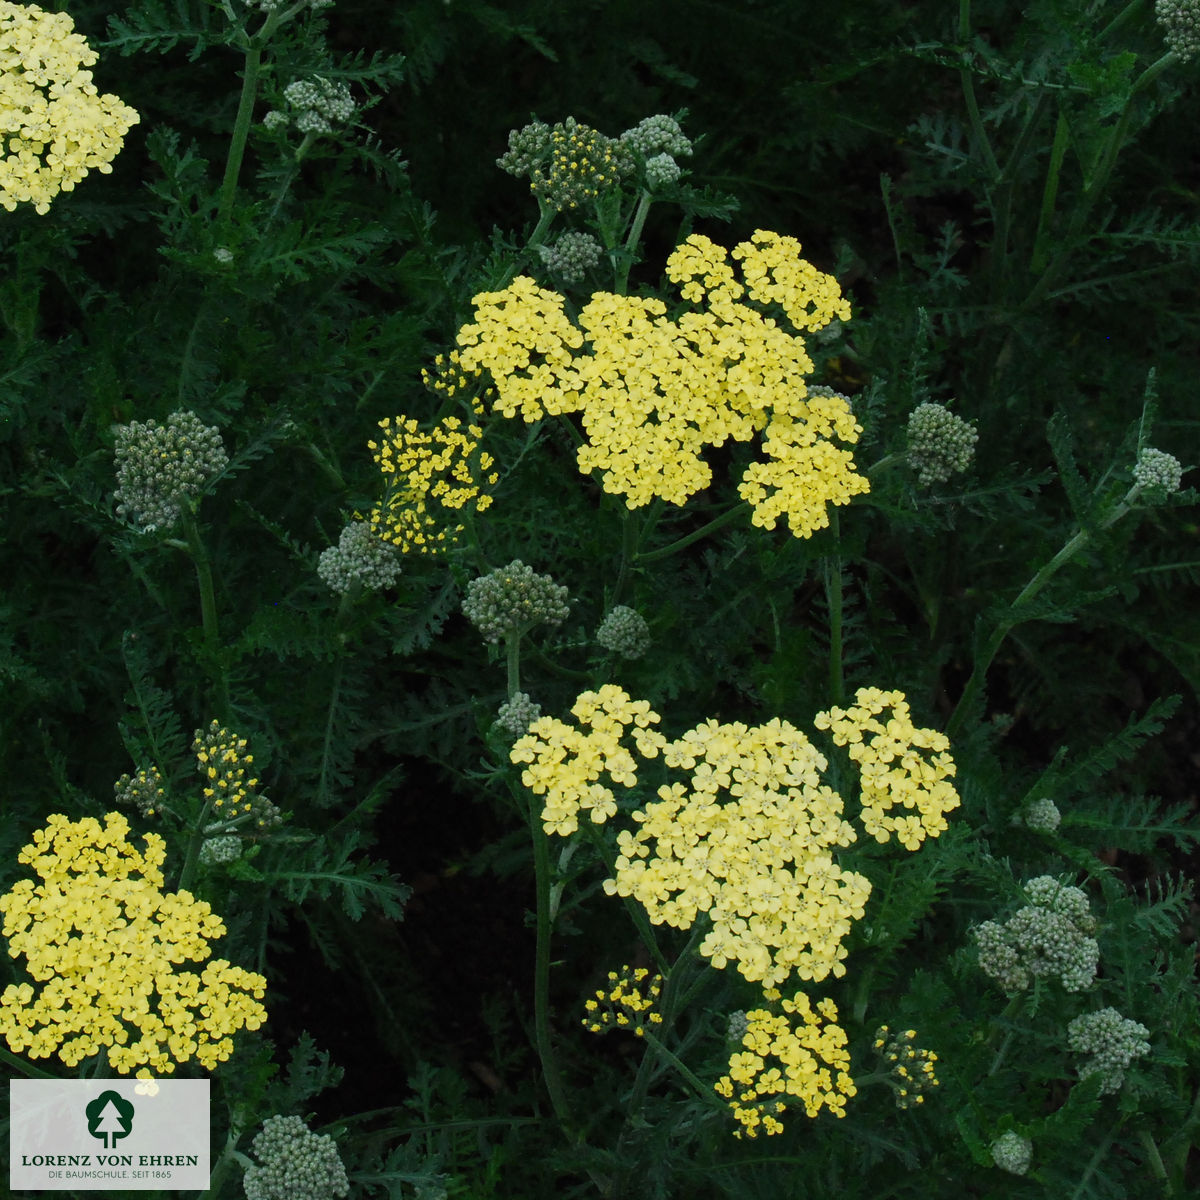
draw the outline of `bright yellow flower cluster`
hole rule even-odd
[[[688,929],[702,911],[708,913],[712,926],[698,949],[719,969],[733,961],[746,979],[775,987],[795,971],[800,978],[815,980],[845,973],[843,939],[855,919],[861,918],[871,887],[865,876],[843,870],[834,860],[830,847],[850,845],[856,833],[842,817],[842,798],[819,780],[827,762],[800,731],[779,719],[755,728],[709,720],[664,749],[665,764],[691,771],[690,788],[679,783],[659,788],[659,798],[634,815],[639,830],[619,833],[615,877],[604,884],[607,893],[635,897],[654,922]]]
[[[204,962],[211,953],[208,943],[226,933],[223,922],[189,892],[163,893],[164,842],[157,834],[147,834],[144,853],[128,842],[129,823],[119,813],[108,813],[103,827],[93,817],[74,822],[56,813],[19,854],[19,861],[31,867],[42,882],[19,881],[0,901],[10,956],[25,955],[29,975],[44,986],[38,994],[30,983],[10,984],[0,996],[0,1029],[11,1051],[42,1059],[54,1052],[70,1068],[107,1046],[108,1065],[119,1073],[166,1074],[193,1058],[209,1070],[232,1054],[232,1035],[242,1028],[258,1029],[265,1020],[265,978],[221,960],[208,961],[200,974],[177,969],[184,962]]]
[[[74,32],[73,21],[68,14],[47,12],[35,5],[21,5],[0,0],[0,205],[12,212],[19,203],[32,203],[39,214],[45,214],[60,191],[71,191],[91,168],[107,174],[128,130],[139,120],[138,113],[112,94],[99,95],[88,68],[98,60],[83,36]]]
[[[532,422],[547,414],[579,413],[587,440],[576,455],[581,472],[601,471],[604,490],[624,497],[632,509],[657,497],[679,505],[711,483],[712,471],[701,455],[705,449],[762,435],[767,461],[748,470],[739,492],[755,509],[755,523],[770,528],[784,515],[795,535],[803,538],[828,524],[827,504],[843,504],[869,488],[849,453],[831,444],[833,437],[852,445],[861,431],[843,396],[809,397],[805,378],[814,369],[803,340],[752,305],[779,305],[795,330],[815,330],[850,313],[835,281],[802,259],[797,240],[760,230],[733,251],[746,283],[738,281],[728,252],[700,234],[689,238],[668,258],[667,275],[696,308],[671,321],[662,300],[596,293],[572,322],[563,297],[522,275],[501,291],[476,295],[474,321],[460,328],[454,360],[467,374],[489,371],[497,389],[497,410]]]
[[[581,1023],[589,1032],[599,1034],[615,1029],[629,1030],[639,1037],[644,1036],[646,1024],[657,1025],[662,1023],[662,1014],[653,1010],[660,998],[664,980],[661,974],[650,975],[648,969],[623,966],[619,972],[609,971],[607,977],[607,987],[599,989],[585,1003],[586,1016]]]
[[[667,740],[650,726],[659,722],[659,715],[651,711],[647,701],[635,701],[619,687],[611,684],[580,694],[571,710],[582,728],[570,726],[548,715],[533,722],[527,734],[517,740],[510,751],[511,762],[531,764],[522,772],[522,781],[535,795],[546,795],[541,817],[545,832],[566,836],[578,830],[578,813],[588,811],[591,820],[598,825],[617,812],[613,790],[598,781],[605,773],[612,783],[629,787],[637,784],[636,761],[622,740],[628,731],[639,754],[646,758],[654,758]]]
[[[378,423],[386,436],[379,442],[367,443],[385,478],[386,492],[382,506],[372,511],[368,519],[371,532],[404,552],[437,553],[455,542],[463,527],[455,521],[455,515],[465,509],[482,511],[491,505],[491,497],[480,490],[499,481],[491,455],[478,449],[482,431],[474,424],[463,427],[460,420],[450,416],[428,433],[421,431],[415,418],[387,418]]]
[[[949,779],[957,773],[945,734],[913,725],[908,704],[900,691],[884,692],[876,688],[861,688],[856,694],[856,704],[845,710],[833,708],[814,719],[817,728],[830,730],[836,745],[849,747],[849,756],[860,766],[862,821],[865,831],[884,844],[893,833],[910,852],[918,849],[926,836],[936,836],[947,829],[945,814],[960,806],[960,797]],[[891,815],[897,807],[909,810],[909,815]],[[891,717],[882,718],[889,709]]]
[[[746,1013],[748,1025],[742,1039],[742,1049],[731,1056],[728,1073],[713,1086],[728,1102],[741,1127],[734,1136],[757,1137],[760,1130],[769,1136],[782,1132],[783,1126],[779,1119],[791,1098],[801,1103],[810,1119],[817,1116],[822,1107],[843,1118],[847,1099],[857,1093],[849,1071],[850,1063],[846,1032],[835,1023],[839,1014],[832,999],[819,1000],[814,1009],[805,993],[797,992],[792,999],[782,999],[783,1015],[762,1007]],[[767,991],[767,1000],[779,1000],[778,991]],[[787,1013],[800,1018],[794,1027]]]

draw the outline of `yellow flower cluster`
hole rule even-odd
[[[733,961],[746,979],[775,987],[793,972],[811,981],[845,973],[843,939],[863,911],[871,886],[865,877],[842,869],[833,858],[830,847],[850,845],[856,833],[842,817],[842,798],[819,780],[827,762],[800,731],[779,719],[754,728],[709,720],[664,748],[665,764],[691,771],[690,788],[679,783],[659,788],[659,798],[634,815],[639,830],[620,832],[614,878],[604,882],[607,893],[637,898],[653,922],[688,929],[701,912],[707,912],[712,925],[699,949],[719,969]]]
[[[35,5],[22,5],[0,0],[0,205],[12,212],[19,203],[33,203],[36,213],[45,214],[60,191],[71,191],[91,168],[107,174],[128,130],[139,120],[138,113],[112,94],[99,95],[88,68],[98,60],[83,36],[74,32],[73,21],[68,14],[47,12]]]
[[[653,759],[665,743],[665,738],[650,726],[659,722],[659,715],[650,710],[648,701],[635,701],[619,687],[611,684],[580,694],[571,710],[582,728],[576,728],[549,716],[538,718],[510,749],[511,762],[531,764],[522,772],[522,781],[535,795],[546,795],[541,817],[545,832],[566,836],[578,830],[578,814],[585,810],[597,825],[616,813],[616,800],[611,788],[598,781],[606,774],[612,783],[629,787],[637,783],[636,762],[622,740],[629,731],[639,755]]]
[[[203,736],[198,729],[192,746],[206,783],[203,790],[204,798],[212,803],[215,808],[229,815],[248,813],[252,810],[258,778],[246,778],[247,772],[252,766],[254,757],[247,752],[248,743],[214,721]]]
[[[828,524],[827,504],[843,504],[869,488],[848,452],[832,445],[833,437],[852,445],[861,431],[843,396],[809,397],[805,377],[814,369],[800,332],[792,333],[754,306],[778,306],[796,331],[815,330],[850,313],[835,281],[800,258],[800,243],[791,238],[760,230],[732,252],[746,282],[739,282],[728,252],[700,234],[689,238],[668,258],[667,275],[696,308],[670,320],[663,301],[596,292],[572,322],[563,297],[522,275],[501,291],[476,295],[474,321],[460,328],[454,360],[467,375],[488,371],[496,386],[498,411],[531,422],[547,414],[579,413],[586,439],[576,455],[581,472],[601,471],[603,488],[635,508],[657,497],[680,505],[711,482],[712,471],[701,455],[706,448],[763,436],[767,460],[747,472],[739,492],[755,509],[755,523],[772,529],[782,514],[796,536],[805,537]]]
[[[748,1025],[742,1039],[742,1049],[730,1056],[729,1071],[713,1087],[727,1100],[741,1127],[734,1136],[758,1137],[760,1130],[769,1136],[783,1132],[779,1118],[791,1098],[802,1104],[809,1118],[816,1117],[823,1106],[840,1118],[845,1116],[846,1100],[857,1092],[850,1074],[846,1032],[835,1023],[839,1014],[832,999],[819,1000],[814,1009],[805,993],[797,992],[792,999],[782,999],[783,1015],[762,1007],[746,1013]],[[767,1000],[779,1000],[780,993],[768,990]],[[788,1013],[800,1018],[795,1026],[788,1020]]]
[[[651,975],[647,969],[623,966],[619,972],[608,971],[606,988],[599,989],[585,1003],[586,1016],[581,1023],[589,1032],[599,1034],[615,1029],[627,1030],[643,1038],[646,1024],[656,1025],[662,1023],[662,1014],[653,1010],[655,1005],[659,1001],[664,981],[660,974]]]
[[[43,986],[38,994],[30,983],[9,984],[0,996],[0,1029],[11,1051],[42,1059],[54,1052],[70,1068],[107,1046],[108,1065],[119,1073],[166,1074],[193,1058],[210,1071],[233,1052],[232,1035],[243,1028],[258,1029],[265,1020],[265,978],[221,960],[208,961],[200,974],[179,969],[179,964],[209,959],[209,942],[225,933],[224,923],[189,892],[163,893],[164,840],[147,833],[144,853],[129,843],[127,819],[115,812],[106,815],[104,827],[92,817],[73,822],[56,813],[19,854],[19,861],[31,867],[42,882],[19,881],[0,901],[11,957],[25,955],[29,975]]]
[[[856,704],[845,710],[834,708],[815,717],[815,727],[830,730],[836,745],[849,747],[849,757],[859,765],[861,780],[862,825],[880,843],[888,842],[892,833],[910,852],[918,849],[926,836],[936,836],[947,829],[945,814],[960,806],[960,797],[949,779],[957,773],[946,736],[938,731],[913,726],[908,704],[901,692],[862,687],[856,694]],[[897,807],[909,810],[909,815],[892,815]],[[882,718],[889,709],[891,717]]]
[[[387,418],[378,423],[385,435],[381,441],[367,443],[385,478],[386,492],[382,506],[372,511],[368,519],[371,532],[404,552],[436,553],[453,544],[463,527],[455,521],[455,514],[467,508],[480,512],[491,505],[491,497],[481,492],[482,485],[494,485],[498,480],[492,457],[478,448],[482,430],[474,424],[463,427],[460,420],[450,416],[428,433],[421,431],[415,418]]]

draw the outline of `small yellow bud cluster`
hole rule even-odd
[[[457,399],[467,395],[472,412],[477,416],[483,416],[487,410],[484,403],[485,399],[494,404],[496,397],[495,389],[489,386],[483,389],[482,394],[478,394],[481,374],[478,370],[469,372],[463,369],[457,351],[452,351],[447,354],[441,354],[436,357],[431,368],[422,368],[421,375],[424,385],[435,395],[445,399]]]
[[[596,990],[593,997],[587,1000],[584,1007],[587,1014],[581,1023],[590,1033],[600,1034],[615,1029],[629,1030],[639,1037],[644,1036],[646,1024],[657,1025],[662,1023],[662,1014],[653,1010],[661,996],[663,977],[658,974],[651,975],[647,969],[623,966],[619,972],[607,972],[607,987]]]
[[[655,758],[666,739],[650,726],[661,720],[646,701],[635,701],[619,687],[611,684],[579,695],[571,711],[583,728],[575,728],[547,715],[533,722],[509,753],[511,762],[531,764],[522,772],[522,781],[534,794],[547,796],[541,816],[545,832],[566,836],[578,830],[578,814],[585,810],[597,825],[617,813],[613,790],[598,781],[606,773],[613,784],[630,787],[637,783],[636,762],[621,740],[630,731],[637,750],[644,758]]]
[[[258,778],[246,777],[253,766],[253,756],[247,752],[248,742],[213,720],[206,731],[195,730],[192,748],[197,758],[198,768],[205,781],[203,796],[224,820],[253,816],[258,827],[265,828],[279,824],[281,816],[275,805],[256,793]]]
[[[161,774],[155,766],[139,770],[135,775],[123,774],[114,785],[114,796],[116,803],[137,808],[140,814],[145,817],[156,816],[165,800],[165,791]]]
[[[849,747],[850,758],[860,766],[862,819],[863,828],[879,842],[889,842],[892,832],[909,851],[917,850],[926,836],[937,836],[948,828],[944,814],[958,807],[961,799],[949,780],[956,772],[946,736],[938,731],[914,726],[902,692],[884,692],[876,688],[861,688],[856,694],[856,704],[848,709],[833,708],[815,717],[816,728],[829,730],[836,745]],[[909,810],[911,815],[892,816],[897,807]],[[890,708],[892,714],[885,722],[881,716]]]
[[[501,291],[476,295],[474,320],[459,329],[457,361],[467,376],[487,370],[496,385],[498,411],[532,422],[547,414],[578,413],[587,439],[576,454],[580,472],[601,471],[602,486],[634,509],[657,497],[680,506],[711,482],[712,472],[701,453],[730,439],[746,442],[761,434],[766,460],[749,468],[738,491],[755,509],[754,523],[772,529],[782,515],[796,536],[806,537],[828,524],[827,505],[845,504],[868,489],[849,452],[833,444],[833,438],[852,445],[862,432],[845,398],[835,393],[810,395],[804,378],[814,369],[801,335],[851,315],[835,281],[801,258],[797,240],[760,230],[732,252],[746,282],[738,282],[729,253],[701,235],[690,236],[668,259],[667,275],[698,308],[670,321],[663,301],[597,292],[572,322],[563,297],[522,275]],[[791,333],[759,308],[779,308],[797,332]]]
[[[99,58],[65,13],[48,12],[35,5],[22,5],[0,0],[0,204],[11,213],[19,203],[31,203],[38,214],[47,214],[51,202],[61,191],[70,191],[92,168],[108,174],[128,130],[139,120],[138,113],[112,94],[99,95],[88,70]]]
[[[225,933],[223,921],[188,892],[162,893],[165,844],[157,834],[146,834],[144,853],[128,843],[128,821],[116,812],[106,814],[104,827],[92,817],[75,822],[54,813],[19,854],[19,861],[32,869],[42,882],[19,880],[0,902],[11,957],[25,955],[29,975],[43,986],[39,994],[30,983],[9,984],[0,995],[0,1030],[11,1051],[40,1059],[54,1053],[70,1068],[107,1046],[108,1065],[119,1073],[164,1074],[193,1058],[209,1071],[232,1054],[232,1034],[243,1028],[258,1029],[265,1020],[265,978],[221,960],[208,961],[200,974],[179,969],[179,964],[209,959],[209,942]]]
[[[494,485],[498,480],[492,457],[478,448],[482,432],[476,424],[463,427],[461,421],[450,416],[428,433],[420,431],[417,420],[409,418],[385,419],[378,423],[385,435],[383,441],[367,443],[386,480],[384,503],[369,514],[370,532],[406,552],[437,553],[452,545],[463,528],[453,517],[464,509],[482,511],[491,505],[491,497],[480,492],[483,484]]]
[[[911,1029],[892,1036],[887,1025],[883,1025],[876,1031],[873,1047],[882,1060],[888,1073],[887,1081],[894,1094],[897,1107],[904,1109],[924,1103],[924,1091],[939,1086],[934,1066],[938,1059],[936,1053],[915,1047],[917,1033]]]
[[[742,1049],[731,1055],[728,1072],[713,1087],[728,1102],[741,1128],[734,1131],[736,1137],[780,1134],[784,1128],[779,1116],[785,1111],[791,1098],[802,1104],[808,1117],[815,1118],[823,1107],[840,1117],[845,1116],[847,1099],[857,1093],[849,1071],[848,1035],[836,1022],[839,1013],[832,999],[819,1000],[814,1009],[805,993],[797,992],[791,999],[781,999],[782,1014],[763,1007],[746,1012],[747,1027],[742,1039]],[[779,991],[767,990],[766,999],[773,1004],[781,1000]],[[790,1014],[800,1018],[794,1026],[788,1018]]]

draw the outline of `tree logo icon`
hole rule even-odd
[[[132,1129],[135,1106],[114,1090],[106,1090],[85,1106],[89,1134],[103,1140],[105,1148],[111,1150],[117,1140],[127,1136]]]

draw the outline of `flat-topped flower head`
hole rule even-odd
[[[89,70],[99,59],[83,36],[75,32],[72,18],[66,14],[0,0],[0,204],[11,213],[20,203],[32,204],[36,212],[44,215],[57,195],[73,190],[91,169],[108,174],[129,129],[139,121],[139,114],[114,95],[99,93]]]
[[[1078,1016],[1068,1025],[1068,1042],[1072,1052],[1088,1056],[1080,1068],[1081,1079],[1098,1074],[1101,1079],[1100,1094],[1110,1094],[1119,1090],[1124,1082],[1125,1072],[1135,1060],[1148,1054],[1152,1048],[1147,1040],[1150,1031],[1141,1023],[1125,1018],[1114,1008],[1106,1007],[1098,1011]]]
[[[1182,61],[1187,61],[1200,53],[1200,0],[1155,0],[1155,14],[1169,48],[1177,54]]]
[[[1002,1134],[991,1143],[990,1150],[994,1164],[999,1168],[1013,1174],[1023,1175],[1027,1172],[1031,1162],[1033,1148],[1032,1141],[1012,1129]]]
[[[349,1192],[349,1181],[335,1141],[331,1136],[314,1134],[300,1117],[276,1115],[267,1119],[251,1144],[257,1162],[248,1166],[243,1177],[243,1186],[247,1200],[328,1200],[332,1197],[346,1197]]]
[[[518,558],[505,566],[492,571],[469,582],[462,606],[463,612],[489,643],[511,636],[520,636],[539,624],[559,625],[569,614],[568,588],[555,583],[550,576],[537,573]]]
[[[956,415],[943,405],[927,402],[917,406],[910,415],[907,430],[909,462],[918,474],[918,482],[923,486],[945,483],[955,474],[965,471],[972,461],[978,434],[974,426]]]
[[[130,843],[128,821],[116,812],[106,814],[104,826],[92,817],[73,822],[61,814],[52,815],[18,857],[40,880],[20,880],[0,900],[3,928],[12,957],[24,956],[32,983],[9,984],[0,995],[0,1030],[11,1051],[39,1059],[55,1053],[69,1068],[106,1048],[108,1066],[117,1072],[165,1074],[193,1058],[208,1071],[230,1056],[236,1031],[260,1028],[267,1015],[260,1002],[267,983],[262,976],[210,957],[209,942],[226,933],[223,921],[189,892],[163,893],[164,841],[156,834],[146,834],[144,851]],[[206,963],[199,973],[182,967],[187,962]]]
[[[332,590],[344,595],[356,585],[366,591],[382,590],[393,585],[401,574],[401,563],[396,548],[374,533],[367,521],[355,520],[344,527],[339,537],[338,545],[329,547],[321,554],[318,563],[318,573],[324,583]]]
[[[1149,500],[1162,499],[1178,491],[1182,483],[1182,467],[1177,458],[1170,454],[1153,448],[1145,448],[1140,452],[1138,460],[1133,470],[1134,483],[1145,492]]]

